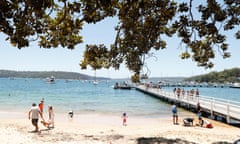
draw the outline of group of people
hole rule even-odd
[[[36,103],[32,103],[32,106],[29,112],[28,111],[28,115],[29,121],[31,118],[32,124],[35,128],[36,129],[32,132],[38,132],[39,130],[38,121],[39,123],[39,116],[42,120],[41,122],[45,127],[50,128],[54,128],[54,113],[53,106],[48,106],[48,120],[46,121],[43,115],[44,107],[44,99],[42,99],[38,105]],[[127,115],[125,112],[122,114],[123,126],[127,126]],[[71,109],[68,114],[70,118],[73,118],[73,112]]]
[[[39,118],[40,116],[42,120],[41,122],[45,127],[50,128],[54,128],[54,113],[53,106],[48,106],[48,120],[45,120],[43,115],[44,107],[44,99],[42,99],[40,103],[37,105],[36,103],[32,103],[32,106],[28,114],[28,118],[31,119],[32,123],[32,124],[35,128],[34,132],[38,132],[39,130],[38,121],[39,123]]]
[[[197,110],[198,124],[196,124],[202,127],[211,128],[213,127],[211,123],[208,121],[203,119],[202,116],[202,111],[200,105],[200,103],[197,103],[196,110]],[[173,120],[173,124],[178,124],[178,113],[176,104],[174,103],[172,106],[171,110],[172,112]],[[183,121],[184,125],[187,126],[193,126],[193,124],[194,118],[184,118]]]
[[[174,88],[173,91],[175,95],[179,98],[181,97],[184,98],[186,96],[192,98],[195,96],[195,97],[199,97],[199,93],[200,94],[198,89],[195,90],[193,89],[185,91],[183,87],[182,89],[180,88]]]
[[[38,106],[36,103],[33,103],[31,108],[28,114],[28,118],[32,120],[32,124],[35,128],[34,132],[38,132],[39,130],[38,123],[39,119],[39,115],[40,116],[42,120],[41,122],[45,127],[50,128],[50,125],[53,129],[54,127],[54,113],[53,106],[49,106],[48,109],[48,120],[46,121],[43,116],[44,103],[44,99],[42,99]],[[199,102],[196,107],[197,111],[197,114],[200,126],[204,126],[210,128],[212,127],[211,123],[207,121],[202,119],[202,115],[201,110]],[[173,120],[173,124],[178,124],[178,112],[176,104],[174,103],[171,108],[172,112]],[[185,125],[193,125],[193,118],[186,118],[183,120],[184,124]],[[123,126],[126,126],[127,124],[127,114],[124,112],[122,116],[122,117],[123,123],[122,121]],[[73,111],[69,111],[69,113],[68,113],[71,118],[73,117]]]

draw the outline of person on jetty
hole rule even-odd
[[[178,124],[178,118],[177,107],[175,103],[172,105],[172,109],[170,110],[172,110],[173,120],[173,124]]]
[[[181,90],[180,88],[177,88],[177,98],[180,98]]]
[[[32,124],[35,128],[36,129],[32,132],[38,132],[39,130],[38,124],[39,116],[40,115],[43,121],[45,121],[43,117],[42,113],[39,108],[36,104],[37,103],[33,103],[31,108],[28,114],[29,121],[31,119],[32,120]]]
[[[43,113],[44,105],[44,98],[42,98],[39,104],[39,108],[42,113]]]
[[[53,106],[49,106],[48,109],[49,116],[48,121],[41,121],[42,124],[46,127],[50,128],[50,125],[53,129],[54,127],[54,113]]]
[[[123,126],[127,126],[127,114],[124,112],[122,116],[123,124],[122,122]]]
[[[183,87],[181,91],[182,95],[182,99],[183,98],[185,97],[185,91]]]
[[[198,89],[196,89],[196,97],[199,97],[199,93],[200,94]]]

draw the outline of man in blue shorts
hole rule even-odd
[[[174,103],[172,106],[172,108],[173,122],[173,124],[178,124],[178,120],[177,107]]]

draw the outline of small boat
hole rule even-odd
[[[131,86],[130,85],[126,83],[118,84],[118,82],[116,82],[113,88],[116,89],[127,89],[129,90],[133,87]]]
[[[96,79],[94,82],[93,80],[93,84],[96,85],[99,83]]]
[[[230,88],[240,88],[240,83],[235,83],[231,85]]]
[[[49,77],[51,78],[47,78],[47,82],[51,84],[54,84],[55,82],[55,77],[53,76]]]

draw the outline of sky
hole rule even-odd
[[[0,69],[8,70],[27,71],[60,71],[75,72],[92,76],[94,76],[95,73],[90,67],[86,70],[81,70],[79,64],[82,59],[84,50],[86,44],[104,44],[108,47],[114,41],[115,37],[115,32],[114,27],[117,23],[116,19],[112,18],[108,18],[108,19],[96,24],[85,25],[81,33],[84,43],[77,45],[74,50],[70,50],[66,48],[57,48],[45,49],[38,46],[36,42],[31,43],[29,47],[23,48],[19,50],[18,48],[12,46],[9,41],[5,41],[6,37],[3,33],[0,33],[0,46],[1,50],[0,57]],[[182,60],[179,56],[183,49],[179,48],[180,42],[178,38],[174,37],[166,39],[167,43],[167,49],[162,50],[158,51],[152,51],[155,53],[155,57],[148,58],[146,62],[149,72],[145,67],[141,73],[145,73],[149,74],[149,77],[188,77],[197,75],[204,74],[214,71],[220,71],[231,68],[240,67],[240,62],[239,58],[240,54],[240,40],[236,40],[231,32],[228,38],[229,48],[229,52],[231,52],[231,57],[227,59],[223,59],[218,51],[216,54],[216,56],[213,62],[216,65],[211,69],[206,69],[202,67],[198,67],[197,63],[193,62],[191,58],[186,60]],[[133,73],[128,70],[124,64],[122,64],[119,70],[109,69],[96,70],[96,75],[97,77],[120,78],[130,78]]]

